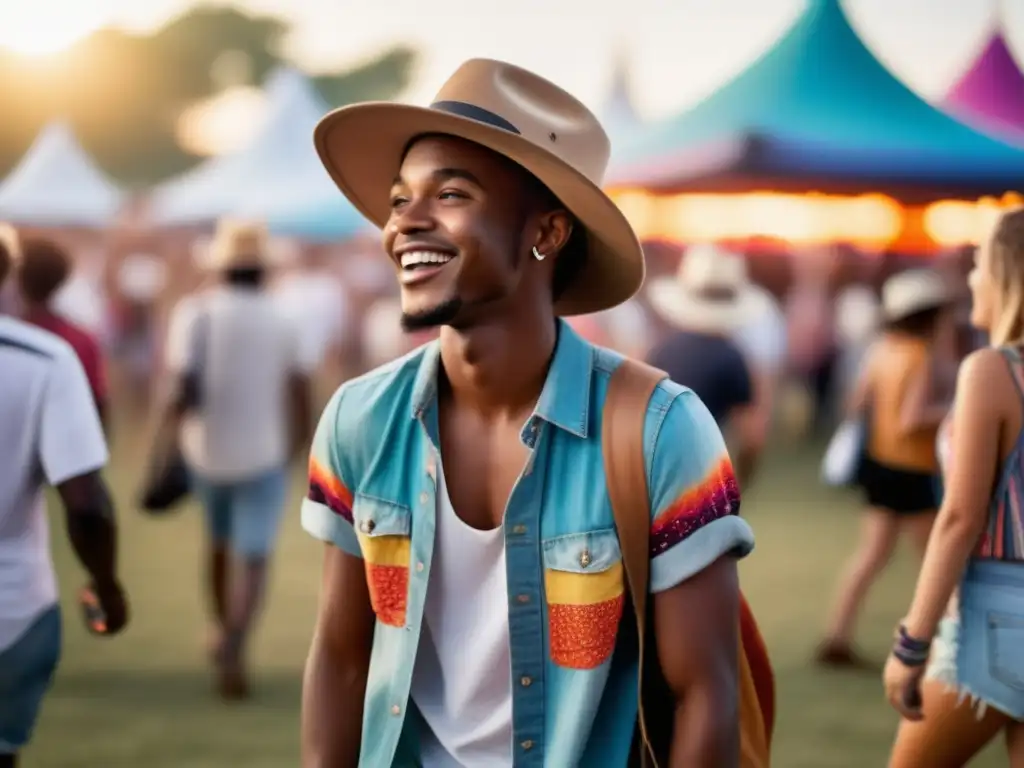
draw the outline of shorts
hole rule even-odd
[[[868,506],[887,510],[897,514],[915,514],[936,511],[938,500],[935,474],[894,468],[879,463],[865,456],[858,473],[858,484],[863,488]]]
[[[29,742],[37,720],[43,699],[51,684],[60,658],[62,634],[60,608],[56,604],[44,611],[15,643],[0,652],[0,754],[15,754]]]
[[[1018,721],[1024,721],[1024,564],[980,560],[970,562],[960,589],[959,606],[960,617],[956,647],[956,678],[961,691],[971,695]]]
[[[197,474],[193,474],[193,491],[204,507],[209,534],[214,543],[227,545],[238,555],[248,558],[264,558],[272,551],[287,498],[289,487],[289,473],[287,468],[278,468],[241,481],[221,482],[208,480]]]

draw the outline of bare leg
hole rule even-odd
[[[890,512],[870,507],[863,515],[859,542],[856,550],[847,562],[840,580],[836,599],[827,629],[826,646],[836,649],[848,649],[851,643],[857,616],[870,587],[888,564],[897,543],[899,524],[897,518]]]
[[[924,718],[917,722],[901,720],[890,759],[889,768],[962,768],[1006,726],[1007,717],[990,707],[986,708],[984,717],[980,718],[968,699],[961,702],[957,692],[947,690],[946,683],[930,680],[921,685]],[[1020,768],[1015,763],[1012,768]]]
[[[228,548],[226,541],[212,541],[210,547],[207,566],[207,576],[208,596],[214,620],[210,649],[212,653],[220,646],[227,622],[228,610],[229,569],[230,561]]]
[[[245,655],[250,635],[263,601],[268,569],[266,557],[248,557],[238,564],[241,572],[236,575],[232,592],[222,649],[220,690],[226,698],[237,699],[247,697],[249,692],[245,672]]]
[[[1024,722],[1010,722],[1007,727],[1006,734],[1006,739],[1009,762],[1009,768],[1024,768]]]

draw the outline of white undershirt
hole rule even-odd
[[[435,542],[419,646],[410,694],[428,726],[421,735],[421,757],[423,768],[504,768],[512,766],[512,691],[506,568],[503,526],[486,532],[469,527],[456,515],[447,492],[443,474],[439,467]]]

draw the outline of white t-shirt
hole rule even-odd
[[[183,299],[173,310],[169,324],[165,360],[170,373],[177,376],[191,369],[199,335],[207,351],[200,362],[202,401],[199,413],[186,417],[181,430],[182,452],[187,463],[209,479],[225,482],[242,480],[285,465],[288,456],[290,423],[289,378],[294,372],[310,373],[318,363],[309,357],[310,347],[300,342],[300,329],[282,313],[269,294],[256,290],[219,287]]]
[[[424,768],[510,768],[512,764],[512,690],[504,527],[484,532],[466,525],[454,512],[439,468],[435,542],[419,646],[410,693],[427,726],[421,734],[421,761]]]
[[[72,478],[101,469],[108,462],[107,446],[86,375],[73,349],[59,337],[10,317],[0,317],[0,651],[10,646],[31,626],[37,616],[57,601],[57,588],[49,550],[49,536],[42,486],[56,486]]]

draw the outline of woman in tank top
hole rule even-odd
[[[1011,768],[1024,768],[1024,430],[1024,364],[1020,355],[1024,337],[1024,208],[1003,215],[989,240],[979,248],[970,278],[973,325],[989,332],[992,345],[971,354],[961,366],[952,418],[939,439],[945,482],[943,501],[930,539],[911,608],[899,628],[884,676],[887,697],[902,716],[889,768],[960,768],[1001,732],[1005,734]]]
[[[923,553],[937,508],[936,479],[939,471],[935,454],[936,433],[952,398],[956,366],[953,348],[953,293],[949,282],[933,270],[915,269],[896,274],[885,283],[882,294],[883,329],[866,353],[848,410],[866,421],[866,439],[857,481],[866,496],[859,540],[843,571],[824,642],[818,650],[818,662],[833,666],[866,666],[850,647],[856,618],[871,586],[888,563],[899,539],[906,536]]]

